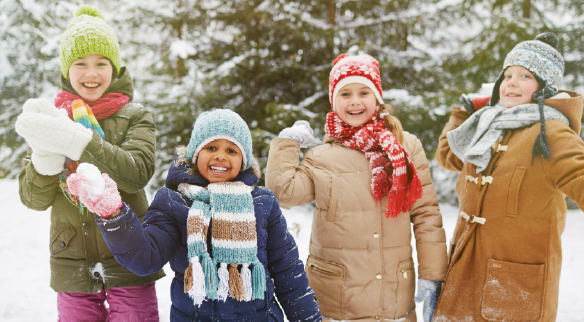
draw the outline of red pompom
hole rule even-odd
[[[349,56],[348,54],[342,53],[344,54],[340,54],[333,62],[333,66],[337,64],[337,62],[344,58]]]

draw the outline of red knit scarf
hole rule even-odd
[[[119,93],[110,93],[103,96],[94,102],[91,103],[84,101],[91,109],[97,120],[107,119],[121,108],[129,103],[129,96]],[[82,97],[78,96],[67,91],[63,90],[59,91],[55,100],[55,105],[59,108],[67,109],[70,118],[73,120],[72,107],[72,103],[77,100],[82,100]]]
[[[350,148],[362,151],[370,163],[370,169],[372,176],[371,190],[375,199],[379,201],[383,196],[388,195],[389,201],[385,217],[396,217],[399,213],[408,211],[415,201],[422,196],[422,186],[416,170],[407,153],[393,134],[385,127],[385,122],[374,115],[370,121],[358,127],[353,127],[341,120],[335,112],[328,112],[325,130],[327,135],[338,140],[344,145]]]

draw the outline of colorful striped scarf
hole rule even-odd
[[[372,178],[371,189],[374,198],[378,201],[387,194],[389,199],[385,217],[396,217],[400,213],[408,211],[415,201],[422,196],[422,186],[416,170],[408,154],[393,134],[387,129],[384,121],[375,114],[369,122],[357,127],[353,127],[341,120],[336,112],[328,112],[327,117],[325,131],[328,136],[338,139],[342,144],[350,148],[362,151],[369,161]]]
[[[121,108],[129,103],[129,96],[119,93],[108,93],[94,102],[86,103],[91,109],[97,120],[102,120],[111,116]],[[61,90],[55,99],[55,104],[58,108],[62,108],[68,111],[69,116],[72,120],[76,120],[73,114],[73,102],[80,100],[83,98],[67,91]]]
[[[239,301],[249,301],[253,299],[263,299],[266,288],[266,279],[264,267],[257,257],[257,236],[255,215],[252,194],[253,187],[248,186],[241,182],[210,183],[207,188],[184,183],[179,186],[179,190],[193,201],[187,220],[187,237],[189,267],[185,270],[184,285],[184,291],[190,295],[195,305],[201,305],[206,298],[213,300],[218,299],[224,301],[230,296]],[[207,250],[207,234],[212,219],[212,259]],[[253,272],[248,268],[252,264]]]
[[[81,99],[78,99],[70,103],[71,108],[71,112],[74,121],[79,123],[90,129],[96,130],[103,140],[105,139],[105,135],[102,129],[93,113],[92,109]],[[79,162],[66,158],[64,169],[58,178],[59,185],[68,200],[79,209],[80,213],[84,213],[85,208],[79,199],[69,191],[66,181],[71,174],[76,172]]]

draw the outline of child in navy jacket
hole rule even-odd
[[[141,225],[131,208],[121,202],[114,182],[105,174],[100,175],[97,169],[80,165],[81,171],[70,177],[68,184],[90,210],[100,215],[96,220],[106,242],[115,257],[122,265],[138,275],[147,275],[160,270],[168,261],[175,274],[171,288],[172,305],[170,321],[284,321],[282,307],[289,321],[320,321],[321,317],[298,254],[294,239],[287,231],[287,225],[274,194],[268,188],[255,186],[261,174],[252,156],[252,141],[249,129],[240,116],[228,109],[201,113],[195,124],[188,147],[177,147],[177,157],[170,167],[165,186],[158,191]]]

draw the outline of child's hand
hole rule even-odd
[[[318,141],[314,138],[313,133],[314,133],[310,126],[309,121],[300,120],[296,121],[292,127],[286,128],[280,132],[279,137],[290,138],[296,140],[300,142],[302,148],[312,146],[318,144]]]
[[[26,140],[29,146],[30,146],[33,152],[31,158],[32,163],[36,171],[42,175],[52,176],[58,174],[63,170],[65,161],[65,156],[61,154],[48,151],[39,147],[39,146]],[[28,99],[23,106],[23,110],[22,114],[42,114],[54,117],[67,116],[67,112],[64,110],[59,110],[47,100],[42,98],[40,99]],[[28,133],[20,133],[21,126],[19,124],[16,129],[21,136],[25,137]]]
[[[74,122],[69,118],[66,111],[55,107],[49,102],[43,99],[33,100],[27,100],[23,107],[23,112],[18,117],[15,126],[16,132],[25,139],[30,145],[38,147],[43,147],[46,151],[67,156],[73,160],[79,160],[81,154],[93,136],[93,131],[83,126],[82,124]]]
[[[416,296],[415,301],[419,303],[423,301],[424,302],[423,313],[423,318],[424,322],[431,322],[434,312],[436,308],[438,299],[440,295],[442,287],[442,281],[434,281],[422,279],[418,279],[418,291]]]
[[[83,204],[92,212],[104,218],[108,218],[122,207],[122,201],[115,182],[106,174],[101,174],[99,170],[94,165],[87,163],[82,163],[78,165],[77,172],[67,178],[67,184],[71,193],[78,196]]]
[[[491,97],[489,96],[480,96],[469,94],[470,95],[464,94],[462,94],[459,99],[465,110],[471,114],[472,114],[477,111],[486,106],[489,102]]]

